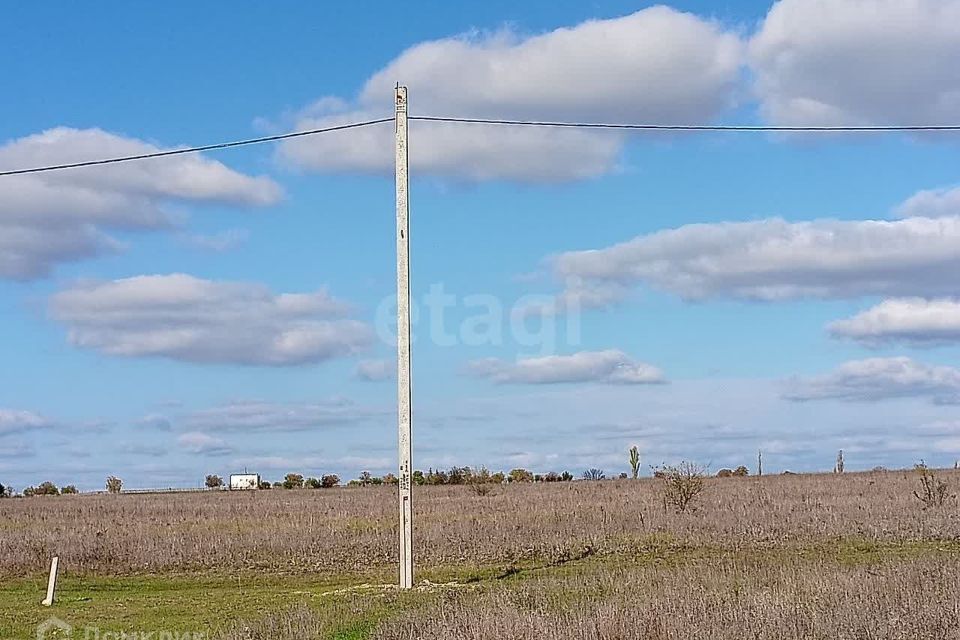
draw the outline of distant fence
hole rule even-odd
[[[228,491],[230,487],[222,486],[224,487],[209,488],[205,487],[195,488],[150,488],[122,489],[120,494],[159,494],[182,493],[200,493],[211,492]],[[110,492],[105,490],[96,490],[98,491],[84,492],[84,494],[91,495],[110,495]]]

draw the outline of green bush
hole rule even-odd
[[[34,495],[59,495],[60,491],[55,484],[49,481],[46,481],[37,486],[35,489]]]

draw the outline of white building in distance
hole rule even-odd
[[[251,474],[245,473],[243,474],[231,474],[229,480],[229,486],[230,490],[255,490],[259,488],[260,482],[260,478],[259,474]]]

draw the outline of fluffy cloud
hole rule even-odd
[[[938,404],[951,404],[960,403],[960,370],[949,367],[923,364],[906,357],[875,358],[846,362],[833,372],[822,376],[794,379],[790,384],[790,388],[784,395],[787,399],[799,401],[834,399],[848,401],[874,401],[894,398],[915,397],[929,398]]]
[[[850,318],[831,323],[828,329],[833,336],[853,339],[869,345],[899,342],[915,345],[932,345],[951,342],[960,342],[960,301],[950,298],[929,299],[917,298],[888,299],[875,306]]]
[[[190,453],[208,455],[224,455],[230,453],[232,450],[224,440],[201,432],[190,432],[182,434],[178,437],[177,441],[181,448]]]
[[[35,413],[29,411],[6,409],[0,408],[0,436],[52,427],[53,423],[49,420]]]
[[[357,365],[355,369],[355,375],[362,380],[371,381],[380,381],[392,379],[396,376],[396,363],[388,360],[362,360]]]
[[[960,187],[920,191],[912,196],[897,208],[896,213],[902,217],[937,217],[960,216]]]
[[[106,282],[82,283],[53,295],[50,304],[52,316],[69,327],[69,341],[79,347],[92,349],[114,356],[159,356],[188,362],[283,366],[318,362],[354,352],[372,342],[372,331],[365,323],[343,318],[347,307],[323,291],[303,294],[274,294],[263,285],[205,280],[183,274],[142,276]]]
[[[396,80],[410,86],[411,114],[496,118],[611,121],[641,121],[659,123],[710,121],[731,103],[743,60],[740,38],[701,18],[658,5],[617,19],[595,20],[529,37],[508,30],[425,42],[408,49],[367,81],[353,106],[337,98],[325,97],[301,113],[296,124],[299,129],[324,127],[389,114]],[[411,122],[411,162],[414,171],[471,180],[506,179],[546,182],[584,178],[608,172],[616,165],[624,138],[621,134],[578,131]],[[296,165],[320,171],[386,172],[393,169],[393,130],[387,126],[288,141],[281,146],[281,158]]]
[[[222,430],[265,431],[296,431],[313,429],[319,427],[353,423],[366,418],[386,415],[384,412],[357,405],[346,399],[336,398],[328,401],[308,404],[280,404],[254,401],[236,402],[194,412],[184,417],[182,421],[187,428],[197,431]]]
[[[652,365],[635,361],[621,351],[613,350],[591,352],[585,351],[566,356],[550,356],[520,359],[515,364],[494,358],[472,361],[468,366],[468,373],[488,378],[498,383],[541,384],[580,382],[598,382],[612,384],[649,384],[665,382],[662,371]]]
[[[162,431],[169,431],[172,425],[167,417],[161,414],[149,414],[137,420],[135,424],[138,426],[153,430]]]
[[[762,300],[780,300],[809,297],[834,298],[867,295],[946,295],[960,291],[955,275],[960,269],[960,217],[946,218],[915,218],[892,221],[867,220],[861,221],[822,220],[792,223],[777,218],[760,221],[689,225],[638,237],[624,243],[601,249],[563,253],[550,261],[555,274],[561,280],[575,282],[577,292],[590,289],[625,294],[631,285],[645,284],[691,299],[722,297]],[[579,299],[587,306],[590,299],[581,295]]]
[[[183,203],[223,203],[247,206],[264,206],[277,202],[282,196],[280,187],[268,178],[246,176],[203,156],[191,154],[101,167],[82,168],[0,178],[0,278],[29,279],[45,276],[56,264],[83,259],[118,249],[120,245],[106,234],[111,230],[155,230],[172,227],[176,219],[170,208]],[[0,169],[13,169],[102,158],[150,153],[161,149],[152,144],[94,129],[57,128],[0,145]]]
[[[350,473],[358,473],[361,469],[379,473],[391,471],[395,473],[396,460],[389,457],[355,456],[332,457],[316,455],[298,455],[296,456],[259,456],[242,458],[232,461],[233,466],[262,470],[268,470],[287,472],[294,470],[309,474],[329,473],[333,469],[348,469]],[[342,481],[346,482],[348,478],[344,477]]]
[[[960,77],[956,70],[956,60],[960,58],[960,0],[782,0],[774,5],[750,45],[750,57],[764,114],[778,124],[942,124],[955,121],[960,110]]]

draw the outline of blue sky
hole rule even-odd
[[[960,199],[956,135],[635,134],[415,123],[411,127],[413,295],[415,306],[415,466],[479,465],[540,470],[626,469],[626,448],[638,444],[647,465],[691,459],[718,467],[752,463],[761,448],[769,470],[826,470],[841,447],[852,469],[960,459],[960,284]],[[189,157],[0,179],[0,330],[5,337],[0,382],[0,482],[18,487],[47,480],[98,489],[108,473],[122,476],[129,486],[194,486],[207,474],[255,470],[263,475],[386,472],[395,467],[395,389],[389,319],[395,280],[391,124],[373,128]],[[785,1],[761,2],[417,3],[404,10],[389,4],[333,6],[304,2],[275,7],[250,3],[6,7],[0,26],[0,70],[8,99],[0,103],[0,170],[133,153],[389,116],[394,82],[409,84],[411,114],[619,122],[816,124],[957,124],[960,120],[960,82],[951,63],[960,53],[960,2],[924,0]]]

